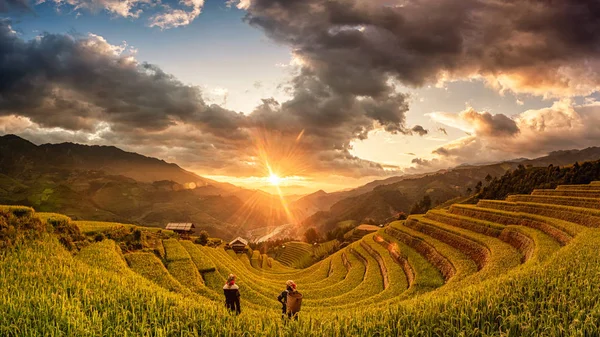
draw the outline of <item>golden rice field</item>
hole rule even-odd
[[[123,253],[115,241],[105,240],[88,245],[76,254],[67,251],[52,234],[25,241],[0,253],[0,336],[395,336],[598,336],[600,326],[600,183],[579,186],[560,186],[555,190],[540,190],[528,195],[510,197],[505,201],[481,200],[478,205],[454,205],[393,223],[306,268],[295,268],[314,247],[292,243],[282,263],[258,252],[238,254],[219,248],[211,248],[175,239],[163,239],[161,254],[143,251]],[[287,279],[293,279],[305,297],[299,321],[283,321],[276,298]],[[242,298],[242,313],[238,316],[230,315],[224,308],[221,289],[229,273],[237,274]]]

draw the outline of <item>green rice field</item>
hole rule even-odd
[[[257,251],[239,254],[221,247],[212,248],[173,238],[163,239],[153,250],[123,251],[117,242],[107,239],[91,242],[79,251],[68,251],[51,231],[15,241],[14,245],[0,251],[0,336],[594,336],[598,336],[600,322],[600,182],[587,185],[563,185],[554,190],[536,190],[530,195],[514,195],[503,201],[482,200],[476,205],[452,205],[394,222],[340,250],[334,249],[334,242],[314,246],[297,242],[287,243],[284,251],[274,259]],[[277,295],[283,290],[287,279],[293,279],[304,296],[299,321],[282,320]],[[0,205],[0,230],[8,235],[20,224],[38,217],[42,220],[60,215],[35,213],[32,209]],[[222,286],[230,273],[236,274],[241,293],[242,313],[238,316],[228,313],[223,304]],[[83,233],[90,235],[133,225],[74,221]]]

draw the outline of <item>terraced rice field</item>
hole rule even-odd
[[[296,336],[456,336],[592,336],[597,334],[600,320],[600,256],[597,251],[600,244],[600,210],[596,205],[600,200],[600,183],[578,186],[560,186],[555,190],[536,191],[529,196],[511,196],[505,201],[481,200],[478,205],[454,205],[395,222],[306,268],[291,268],[302,265],[306,257],[314,254],[315,246],[289,242],[277,262],[257,252],[237,255],[219,248],[210,248],[172,239],[163,241],[165,253],[163,261],[153,253],[139,252],[123,255],[116,244],[107,240],[89,246],[73,258],[49,237],[47,246],[30,245],[3,256],[0,265],[0,285],[11,290],[0,297],[0,335],[23,335],[71,333],[79,335],[151,335]],[[293,279],[305,297],[299,322],[282,323],[276,298],[288,279]],[[236,273],[242,296],[242,315],[237,317],[226,314],[222,304],[222,284],[229,273]],[[26,280],[36,265],[46,281],[22,282],[16,288],[10,281]],[[35,318],[38,312],[52,313],[52,323]],[[8,324],[6,317],[19,317],[19,327]],[[60,296],[66,291],[78,294],[85,289],[87,296]],[[24,268],[10,268],[18,260]],[[49,269],[60,263],[62,268]]]

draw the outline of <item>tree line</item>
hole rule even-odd
[[[597,161],[585,162],[581,164],[577,163],[570,166],[561,167],[550,165],[547,167],[527,167],[520,165],[514,170],[508,171],[500,178],[494,177],[487,186],[482,189],[478,197],[481,199],[505,199],[508,195],[517,194],[529,194],[535,189],[553,189],[562,184],[588,184],[592,181],[596,180],[600,180],[600,160]]]

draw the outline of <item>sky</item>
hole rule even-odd
[[[466,163],[473,164],[544,155],[552,151],[600,145],[600,105],[597,101],[600,77],[600,5],[597,1],[399,0],[35,0],[0,0],[0,134],[15,133],[38,144],[64,142],[110,145],[173,162],[200,175],[246,187],[293,194],[345,189],[390,176],[436,171]]]

